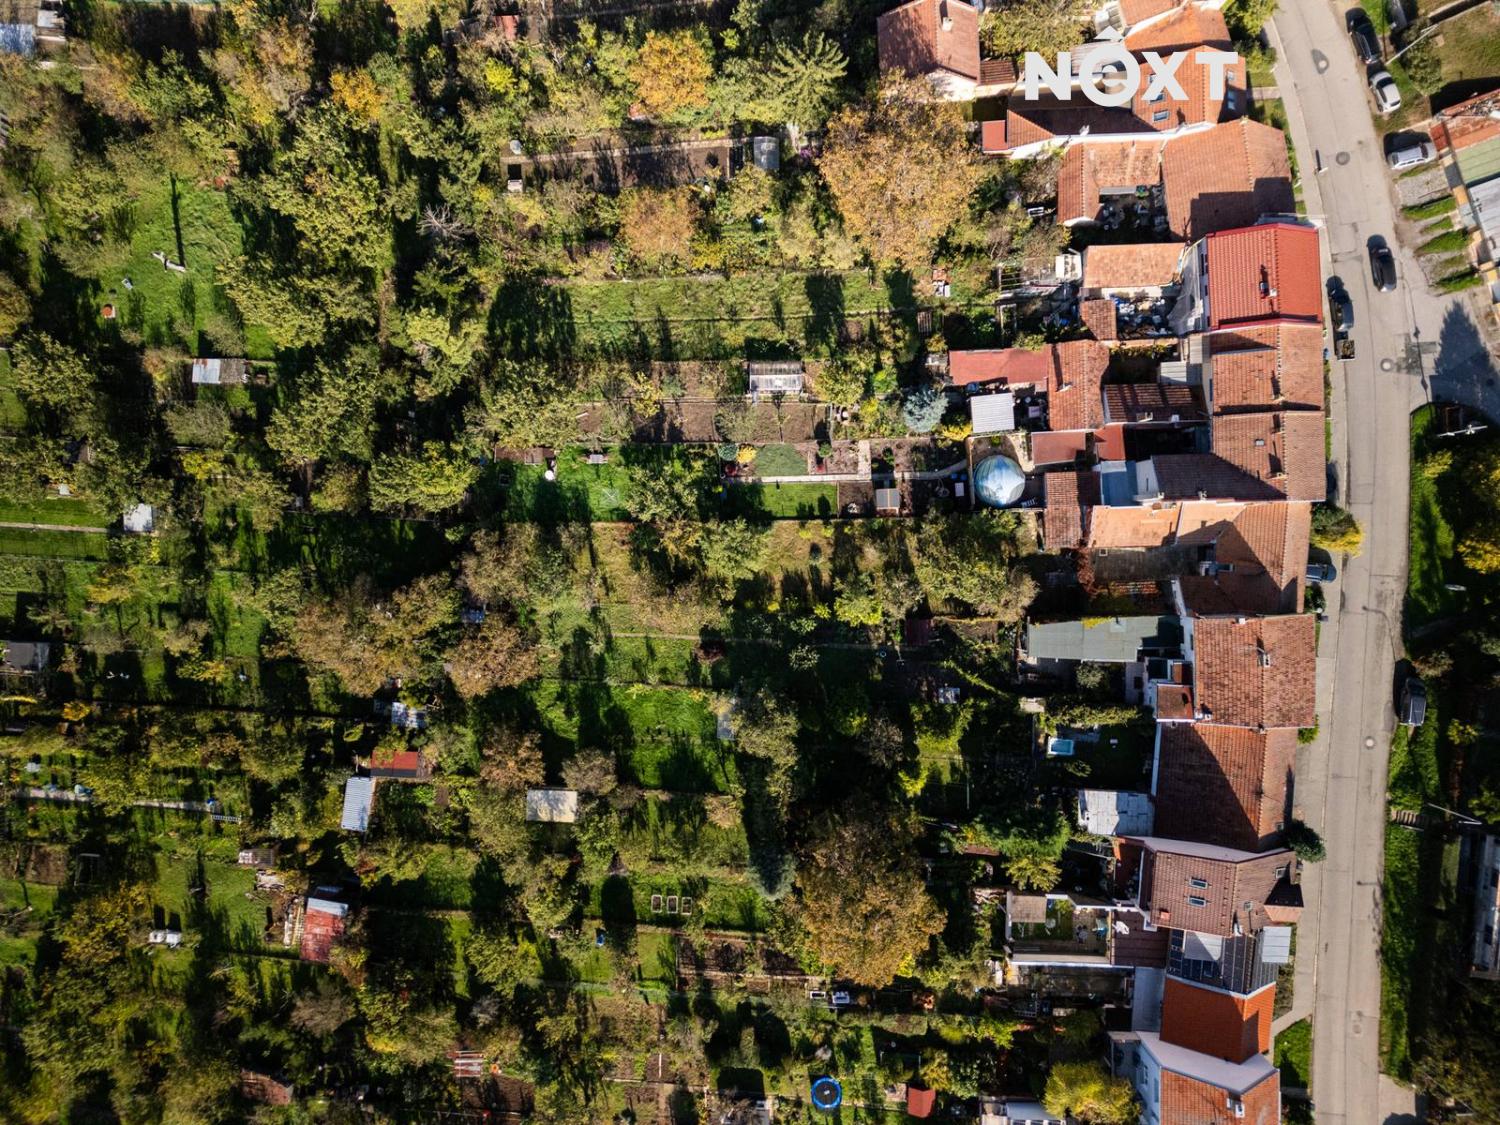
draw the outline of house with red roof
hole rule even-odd
[[[985,71],[980,57],[979,8],[965,0],[908,0],[877,18],[878,61],[882,74],[897,73],[928,81],[939,98],[964,102],[978,96]],[[1014,80],[1014,67],[990,68],[989,79],[998,84],[1005,77],[999,70],[1008,68],[1011,84]]]
[[[1231,1062],[1168,1041],[1161,1033],[1141,1031],[1111,1033],[1111,1061],[1115,1074],[1129,1078],[1141,1101],[1142,1125],[1281,1125],[1280,1071],[1263,1055],[1256,1054],[1241,1062]]]
[[[1170,318],[1179,335],[1279,321],[1322,324],[1323,293],[1318,231],[1311,223],[1277,220],[1209,234],[1196,244],[1196,254],[1187,256],[1183,271],[1183,291]]]

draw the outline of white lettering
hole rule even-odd
[[[1034,101],[1039,97],[1041,87],[1045,86],[1058,100],[1069,100],[1071,89],[1071,58],[1069,52],[1058,52],[1057,70],[1053,70],[1039,52],[1027,51],[1024,56],[1023,91],[1025,100]]]
[[[1145,100],[1149,102],[1160,96],[1169,96],[1186,102],[1188,96],[1176,77],[1176,73],[1187,56],[1185,52],[1174,52],[1167,61],[1154,51],[1143,52],[1147,64],[1151,70],[1145,92]]]
[[[1213,99],[1222,99],[1225,95],[1228,68],[1235,65],[1240,61],[1236,52],[1204,48],[1198,50],[1194,56],[1195,61],[1209,68],[1209,96]]]
[[[1120,107],[1130,103],[1140,87],[1141,71],[1140,64],[1121,42],[1111,42],[1094,47],[1085,57],[1081,78],[1083,92],[1088,99],[1098,105],[1108,107]],[[1107,91],[1104,81],[1109,82],[1113,89]]]

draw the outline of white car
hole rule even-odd
[[[1388,71],[1380,69],[1370,77],[1369,84],[1381,114],[1390,114],[1401,108],[1401,98],[1399,90],[1394,80]]]

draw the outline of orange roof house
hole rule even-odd
[[[956,100],[972,98],[981,78],[981,71],[978,10],[965,0],[909,0],[878,17],[877,38],[879,66],[882,72],[900,72],[910,77],[927,79],[940,96]]]
[[[1323,349],[1325,343],[1321,325],[1314,322],[1281,320],[1216,331],[1206,335],[1206,359],[1203,380],[1211,409],[1215,414],[1257,409],[1289,407],[1321,411],[1324,403]]]
[[[1302,320],[1321,324],[1323,298],[1317,228],[1289,222],[1273,222],[1207,235],[1205,241],[1209,325],[1214,328],[1278,319]]]
[[[1080,287],[1081,292],[1095,296],[1105,296],[1160,291],[1172,283],[1177,275],[1178,263],[1185,246],[1181,243],[1164,242],[1160,243],[1114,243],[1091,246],[1083,252],[1083,275]]]
[[[1321,501],[1326,497],[1326,462],[1324,450],[1324,416],[1321,410],[1279,410],[1216,416],[1212,422],[1212,453],[1250,476],[1266,483],[1288,500]]]
[[[1223,847],[1152,836],[1133,841],[1141,846],[1137,906],[1158,927],[1229,937],[1258,931],[1275,921],[1267,908],[1268,901],[1281,901],[1297,890],[1291,879],[1295,856],[1288,850],[1253,853]]]
[[[1253,1056],[1270,1050],[1275,988],[1274,982],[1249,996],[1241,996],[1168,976],[1165,984],[1160,1035],[1164,1041],[1235,1063],[1245,1062]]]
[[[1043,518],[1043,542],[1047,550],[1071,549],[1081,547],[1086,539],[1090,512],[1100,501],[1098,476],[1090,470],[1050,472],[1043,477],[1046,505]]]
[[[1316,635],[1314,618],[1301,613],[1272,617],[1206,617],[1193,620],[1192,636],[1198,704],[1202,720],[1218,724],[1262,729],[1311,727],[1315,722]]]
[[[1155,776],[1155,832],[1163,837],[1194,840],[1253,853],[1275,845],[1287,819],[1298,742],[1296,730],[1288,728],[1262,731],[1201,723],[1169,724],[1159,728]]]
[[[1187,3],[1178,6],[1163,18],[1157,19],[1144,26],[1131,30],[1125,37],[1125,45],[1133,54],[1151,50],[1163,55],[1171,52],[1205,46],[1226,50],[1232,43],[1225,18],[1219,8],[1197,3]]]
[[[949,357],[949,380],[952,385],[963,387],[994,383],[1010,386],[1028,386],[1047,393],[1049,430],[1094,430],[1104,425],[1102,387],[1110,356],[1108,346],[1096,340],[1073,340],[1035,350],[1016,348],[950,352]]]
[[[1285,134],[1277,128],[1244,118],[1171,139],[1163,152],[1161,179],[1164,185],[1170,231],[1177,236],[1192,241],[1214,232],[1252,225],[1264,216],[1295,213],[1295,203]]]
[[[1183,611],[1199,615],[1296,613],[1301,610],[1306,560],[1310,538],[1311,504],[1306,502],[1258,502],[1235,506],[1219,504],[1183,504],[1184,515],[1178,526],[1176,544],[1211,548],[1209,572],[1183,576],[1176,581]]]

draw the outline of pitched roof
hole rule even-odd
[[[1118,340],[1117,314],[1113,300],[1107,298],[1083,299],[1079,305],[1080,321],[1094,339],[1104,342]]]
[[[310,897],[306,901],[303,917],[303,926],[299,952],[303,960],[326,964],[329,960],[333,944],[345,932],[345,920],[348,910],[347,905],[323,899]]]
[[[1084,290],[1101,289],[1126,289],[1161,288],[1170,285],[1177,273],[1178,262],[1185,247],[1182,243],[1165,242],[1161,243],[1129,243],[1101,244],[1089,247],[1083,252],[1083,275],[1081,286]]]
[[[1162,1071],[1159,1125],[1278,1125],[1282,1119],[1278,1069],[1272,1068],[1255,1085],[1241,1092],[1237,1100],[1243,1112],[1236,1112],[1222,1087],[1167,1069]]]
[[[1321,266],[1317,228],[1305,224],[1275,222],[1209,234],[1206,238],[1208,305],[1212,328],[1279,318],[1299,319],[1321,323],[1322,309]]]
[[[1130,32],[1124,40],[1126,48],[1135,53],[1151,50],[1162,54],[1171,51],[1203,46],[1227,48],[1231,41],[1225,18],[1219,9],[1196,3],[1189,3],[1181,6],[1167,18],[1154,21],[1145,28]]]
[[[1326,462],[1324,450],[1324,416],[1321,410],[1285,410],[1215,416],[1212,422],[1212,445],[1214,453],[1250,476],[1267,483],[1288,499],[1322,501],[1326,494]]]
[[[1240,1064],[1259,1052],[1270,1051],[1275,987],[1266,987],[1247,997],[1183,981],[1169,976],[1164,988],[1160,1037],[1165,1041]]]
[[[373,804],[374,790],[374,782],[370,777],[358,776],[350,776],[346,782],[341,817],[341,827],[346,830],[363,832],[367,830]]]
[[[1209,385],[1214,413],[1257,407],[1288,406],[1321,409],[1324,401],[1323,351],[1325,339],[1321,325],[1307,322],[1276,321],[1213,332],[1207,335]]]
[[[963,0],[909,0],[878,17],[877,29],[879,66],[882,71],[899,70],[915,78],[944,70],[977,82],[981,75],[978,10]]]
[[[1040,465],[1071,463],[1087,452],[1090,434],[1086,431],[1069,431],[1055,433],[1048,431],[1030,433],[1029,441],[1033,464]]]
[[[1273,842],[1287,818],[1288,794],[1298,746],[1297,731],[1286,727],[1261,733],[1247,728],[1196,723],[1163,725],[1159,730],[1159,749],[1156,770],[1156,834],[1167,838],[1188,839],[1246,851],[1257,851]]]
[[[1169,140],[1163,155],[1161,177],[1164,184],[1169,227],[1178,236],[1192,241],[1213,232],[1251,225],[1264,215],[1293,213],[1295,207],[1285,135],[1279,129],[1244,118]]]
[[[1047,350],[1032,350],[1020,348],[951,351],[949,355],[949,379],[954,386],[966,386],[979,383],[994,382],[1037,385],[1047,380],[1050,369],[1050,358]]]
[[[1225,618],[1199,618],[1194,628],[1195,674],[1198,705],[1206,720],[1221,724],[1259,729],[1311,727],[1315,722],[1316,631],[1314,618],[1303,613],[1271,617]]]
[[[1133,383],[1129,384],[1110,384],[1104,388],[1106,418],[1111,422],[1139,423],[1180,421],[1187,422],[1204,420],[1207,416],[1193,388],[1184,384],[1170,383]]]
[[[1177,506],[1173,504],[1113,507],[1101,506],[1094,509],[1089,524],[1088,545],[1092,548],[1150,548],[1164,546],[1173,539],[1177,522]]]
[[[1049,550],[1077,548],[1084,542],[1090,508],[1099,503],[1099,489],[1098,478],[1091,470],[1049,472],[1043,476],[1045,503],[1043,523],[1043,545]]]
[[[579,795],[576,790],[557,788],[527,789],[525,800],[525,820],[548,823],[573,823],[578,816]]]
[[[1248,474],[1241,468],[1214,454],[1168,454],[1153,456],[1150,463],[1163,498],[1188,500],[1198,498],[1237,500],[1273,500],[1283,498],[1279,490],[1270,483]]]
[[[1167,141],[1152,137],[1105,143],[1073,144],[1068,146],[1059,165],[1057,204],[1057,221],[1065,223],[1082,219],[1093,220],[1100,210],[1101,191],[1122,191],[1151,186],[1160,183],[1162,158]]]
[[[427,764],[421,752],[409,749],[398,750],[391,748],[379,747],[373,753],[371,759],[370,776],[375,777],[412,778],[422,778],[427,772]]]
[[[1183,0],[1119,0],[1119,8],[1126,25],[1132,27],[1143,21],[1169,12],[1180,4]]]
[[[1094,340],[1074,340],[1050,346],[1052,362],[1047,385],[1049,429],[1056,431],[1098,428],[1103,425],[1102,382],[1109,365],[1110,353],[1106,345]]]
[[[1300,611],[1310,533],[1311,503],[1290,501],[1216,506],[1226,509],[1220,519],[1199,521],[1185,511],[1176,540],[1179,545],[1213,545],[1215,562],[1223,569],[1212,575],[1189,576],[1180,580],[1186,608],[1196,613],[1283,613]],[[1184,509],[1211,509],[1214,505],[1183,505]]]
[[[1258,854],[1155,836],[1141,839],[1145,847],[1140,869],[1139,905],[1158,926],[1223,936],[1258,930],[1269,922],[1263,905],[1292,869],[1293,853],[1285,849]]]

